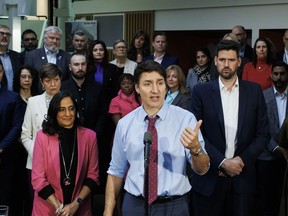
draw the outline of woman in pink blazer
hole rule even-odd
[[[71,94],[67,92],[59,92],[53,98],[50,103],[46,119],[43,121],[42,130],[38,131],[35,142],[32,165],[32,184],[35,191],[33,209],[32,215],[42,216],[53,215],[70,216],[75,215],[88,216],[92,216],[90,192],[97,186],[99,177],[97,141],[95,132],[80,126],[80,122],[77,116],[77,103]]]

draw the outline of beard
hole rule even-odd
[[[275,87],[280,88],[288,87],[287,86],[288,80],[286,81],[276,81],[272,83],[275,85]]]
[[[79,70],[81,71],[73,72],[72,74],[75,79],[84,79],[85,78],[85,74],[86,74],[83,70]]]
[[[228,80],[235,76],[235,75],[237,72],[238,71],[233,71],[229,68],[225,68],[220,71],[222,72],[219,72],[219,74],[223,79],[227,79]],[[228,69],[231,71],[228,73],[226,72],[225,74],[224,70],[227,70]]]
[[[37,48],[37,45],[33,45],[31,44],[25,47],[26,52],[27,50],[28,52],[33,50]]]
[[[50,46],[46,46],[46,47],[51,53],[55,53],[59,51],[59,47],[55,46],[56,45],[52,45]]]

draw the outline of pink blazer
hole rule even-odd
[[[42,216],[48,216],[52,215],[55,216],[55,209],[45,200],[38,196],[38,193],[46,186],[50,184],[54,189],[56,198],[63,202],[63,196],[60,181],[60,156],[58,140],[58,135],[50,136],[45,133],[41,130],[37,132],[34,148],[32,164],[32,184],[35,191],[33,209],[32,215]],[[77,197],[81,190],[85,178],[90,178],[98,183],[99,179],[98,154],[98,150],[95,131],[85,128],[79,127],[77,130],[78,152],[78,161],[75,186],[72,197],[72,201]],[[83,205],[77,210],[77,215],[90,216],[92,215],[91,206],[91,198],[89,195],[84,201]]]

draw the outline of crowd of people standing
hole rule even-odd
[[[284,200],[282,187],[285,182],[285,169],[288,158],[287,141],[287,125],[288,43],[288,30],[284,33],[283,40],[285,48],[276,54],[273,43],[269,38],[259,37],[251,48],[248,44],[244,26],[237,25],[218,42],[215,55],[206,47],[198,47],[193,57],[196,63],[187,72],[182,70],[180,59],[167,51],[167,36],[165,32],[155,32],[150,43],[150,36],[143,30],[137,31],[130,43],[122,39],[115,40],[112,51],[115,58],[110,60],[105,40],[94,40],[89,42],[85,32],[77,30],[72,35],[73,54],[59,48],[63,30],[56,26],[49,26],[44,30],[43,47],[37,49],[38,41],[37,34],[31,29],[24,30],[21,37],[23,52],[18,53],[8,48],[11,36],[10,27],[0,24],[0,204],[9,206],[10,216],[29,215],[106,215],[165,215],[220,216],[279,215],[288,201]],[[95,195],[100,195],[101,202],[93,200]],[[156,174],[156,185],[149,179]]]

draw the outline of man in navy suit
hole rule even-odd
[[[259,195],[258,195],[261,205],[260,215],[266,216],[271,215],[279,215],[279,210],[284,174],[288,158],[288,150],[279,146],[279,139],[280,129],[288,113],[287,100],[288,66],[282,61],[278,61],[272,65],[272,70],[271,79],[273,83],[272,87],[267,89],[263,92],[267,107],[269,122],[271,137],[269,144],[259,157],[257,161],[257,183],[259,190]]]
[[[175,65],[173,64],[179,65],[179,61],[176,57],[171,55],[166,52],[167,44],[167,36],[165,32],[155,32],[155,34],[153,36],[153,40],[152,45],[154,49],[154,53],[149,56],[148,56],[142,61],[153,60],[161,64],[165,70],[168,66],[173,65]]]
[[[69,78],[70,74],[69,68],[69,64],[71,56],[70,53],[67,52],[61,49],[60,48],[60,42],[62,35],[62,31],[59,27],[55,26],[48,26],[44,31],[44,47],[27,52],[26,56],[25,57],[25,64],[30,66],[39,71],[39,70],[44,64],[51,63],[55,64],[61,68],[63,76],[62,77],[62,81],[63,81]]]
[[[6,77],[7,77],[7,86],[8,90],[12,91],[13,89],[13,84],[14,74],[19,70],[20,66],[20,55],[19,53],[8,48],[10,43],[10,40],[12,35],[8,26],[4,25],[0,25],[0,58],[3,64]]]
[[[253,199],[255,188],[255,163],[257,158],[267,145],[270,139],[267,111],[263,94],[261,88],[258,84],[238,79],[237,74],[237,69],[241,63],[241,59],[239,55],[239,44],[233,41],[221,40],[216,48],[216,55],[214,60],[219,74],[219,78],[207,83],[196,85],[193,90],[192,99],[192,111],[198,120],[203,119],[201,129],[205,142],[205,147],[210,158],[210,169],[205,175],[201,176],[194,172],[192,178],[193,198],[193,205],[196,216],[248,216],[252,215],[253,203]]]
[[[7,79],[3,67],[2,61],[0,59],[0,202],[2,205],[6,205],[10,207],[9,211],[9,215],[20,215],[15,212],[21,210],[21,203],[18,202],[22,195],[21,187],[23,179],[16,179],[19,165],[17,160],[20,144],[16,142],[20,136],[22,123],[23,121],[25,105],[21,98],[17,93],[7,90]]]

